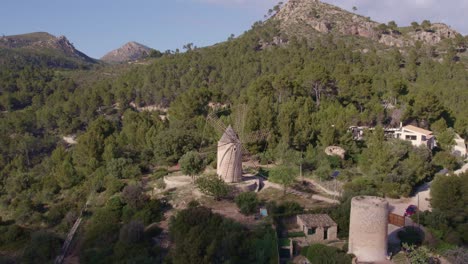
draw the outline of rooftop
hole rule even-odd
[[[322,227],[337,226],[337,224],[326,214],[304,214],[296,216],[301,219],[304,224],[308,227]]]
[[[230,124],[227,128],[219,141],[219,142],[226,143],[238,143],[239,141],[238,137],[236,133],[233,128],[232,128]]]
[[[420,133],[426,135],[432,135],[432,131],[426,130],[412,125],[408,125],[402,128],[405,129],[415,132]]]

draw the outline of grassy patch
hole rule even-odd
[[[299,204],[303,207],[308,210],[318,209],[321,208],[330,207],[331,205],[327,203],[319,201],[313,199],[292,194],[288,193],[284,194],[284,191],[269,187],[263,190],[258,193],[258,197],[260,200],[271,201],[281,201],[282,203],[287,202],[295,202]]]

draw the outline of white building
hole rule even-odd
[[[395,132],[395,138],[411,141],[411,143],[415,146],[425,146],[429,148],[429,149],[433,149],[436,145],[434,136],[432,132],[433,131],[426,130],[412,125],[403,126],[400,130]]]

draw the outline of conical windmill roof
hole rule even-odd
[[[219,141],[219,142],[226,143],[239,143],[239,140],[237,135],[231,126],[230,124],[227,128]]]

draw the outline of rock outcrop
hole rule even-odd
[[[152,49],[139,43],[135,42],[129,42],[121,47],[108,53],[100,59],[107,62],[122,62],[133,61],[144,58],[149,56],[152,50]]]
[[[444,39],[453,38],[460,34],[445,24],[437,23],[432,24],[430,28],[425,30],[413,30],[402,34],[398,32],[383,32],[377,28],[381,24],[373,21],[368,17],[361,16],[347,11],[335,6],[315,0],[289,0],[279,11],[272,19],[279,21],[280,30],[287,35],[293,35],[307,38],[316,34],[324,34],[335,33],[343,35],[348,35],[359,36],[377,41],[383,44],[390,46],[402,47],[414,45],[417,40],[429,45],[436,45]]]
[[[39,50],[42,49],[50,49],[58,51],[66,56],[75,58],[89,62],[95,61],[89,57],[75,48],[71,42],[64,36],[56,37],[46,32],[34,32],[36,33],[31,33],[19,35],[6,36],[0,37],[0,47],[3,48],[18,49],[22,48]]]

